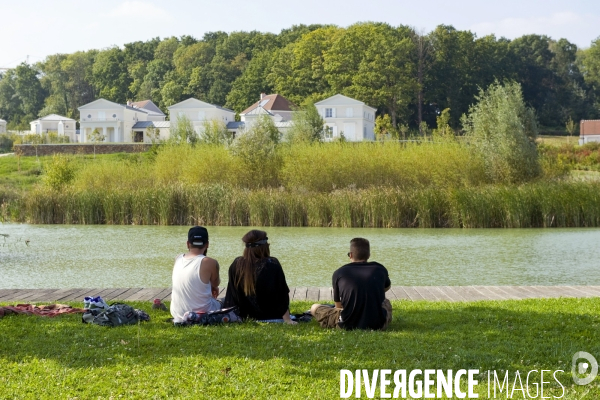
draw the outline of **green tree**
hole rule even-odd
[[[94,159],[95,157],[95,147],[97,143],[102,142],[106,139],[106,136],[96,128],[92,132],[88,137],[89,140],[93,142],[93,143]]]
[[[440,115],[436,118],[437,128],[433,130],[432,134],[435,140],[446,139],[454,139],[454,132],[450,125],[450,109],[447,108],[442,111]]]
[[[43,183],[54,190],[59,190],[70,183],[74,179],[76,172],[76,168],[72,161],[72,159],[64,155],[58,154],[52,156],[51,161],[46,164],[44,169]]]
[[[236,79],[226,97],[227,101],[226,105],[239,113],[252,104],[258,99],[260,93],[270,93],[273,89],[268,82],[267,77],[272,65],[272,55],[270,51],[265,51],[258,54],[249,62],[241,76]]]
[[[530,180],[540,175],[540,168],[535,140],[537,136],[537,123],[534,110],[526,106],[523,97],[520,84],[513,82],[502,85],[496,81],[485,90],[481,89],[477,98],[478,102],[470,108],[468,115],[464,115],[461,122],[466,135],[474,149],[483,160],[488,177],[491,181],[499,183],[517,183]]]
[[[416,83],[413,70],[414,66],[411,58],[414,51],[414,44],[410,37],[410,30],[404,27],[394,28],[386,24],[371,23],[353,25],[340,34],[325,55],[325,73],[333,91],[347,94],[377,108],[383,108],[389,112],[394,128],[401,116],[406,118],[410,112],[408,106],[416,93]]]
[[[309,102],[308,104],[296,110],[292,117],[292,121],[291,126],[286,134],[286,141],[291,143],[300,142],[315,142],[323,140],[325,122],[314,105],[315,104]]]
[[[93,83],[98,94],[98,96],[114,102],[125,103],[130,96],[129,89],[131,82],[124,60],[124,55],[122,50],[116,47],[100,51],[96,56],[92,70]]]
[[[227,126],[223,121],[215,120],[205,120],[202,125],[202,132],[199,139],[200,143],[208,144],[213,145],[230,145],[233,139],[232,133],[227,130]]]
[[[389,114],[383,114],[385,115],[380,115],[376,117],[375,123],[374,132],[378,140],[383,140],[387,138],[396,138],[398,135],[397,131],[394,127],[391,121]]]
[[[566,131],[569,133],[569,141],[575,132],[577,127],[576,123],[575,123],[571,117],[570,116],[565,124]]]
[[[342,34],[343,29],[331,26],[314,30],[305,34],[297,41],[289,44],[275,54],[271,71],[267,77],[270,84],[277,93],[281,94],[297,104],[301,104],[305,99],[311,97],[313,101],[324,97],[331,92],[329,83],[325,76],[324,61],[324,55],[338,35]]]
[[[187,116],[183,115],[178,115],[176,121],[175,125],[171,120],[170,137],[168,143],[172,145],[183,145],[187,144],[193,146],[200,140],[198,134],[194,128],[193,124]]]
[[[244,165],[244,178],[252,185],[257,187],[268,186],[274,186],[277,181],[277,176],[281,162],[281,158],[277,150],[280,138],[280,134],[270,117],[263,115],[258,118],[249,129],[239,134],[233,142],[230,150],[235,157],[239,157],[242,161]]]

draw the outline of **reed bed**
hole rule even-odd
[[[592,227],[600,227],[600,184],[591,182],[538,182],[516,186],[487,186],[456,188],[421,188],[415,189],[389,188],[343,189],[326,193],[275,189],[247,190],[224,185],[189,185],[177,184],[152,188],[104,190],[80,190],[73,188],[58,190],[41,187],[34,190],[24,198],[9,201],[0,209],[3,219],[40,224],[91,224],[184,225],[200,224],[222,226],[375,227],[391,228],[410,227],[433,228],[439,227],[474,228]],[[18,208],[10,204],[19,201]],[[9,213],[17,208],[21,211]]]

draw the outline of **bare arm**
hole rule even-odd
[[[211,258],[205,257],[202,261],[200,272],[200,277],[202,282],[211,285],[211,290],[213,297],[217,298],[219,291],[220,277],[219,273],[220,269],[217,261]]]
[[[343,309],[343,306],[341,302],[337,302],[336,300],[335,304],[335,308]]]

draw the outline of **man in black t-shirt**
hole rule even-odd
[[[392,310],[391,303],[385,297],[385,293],[391,286],[387,269],[382,265],[376,262],[368,262],[370,255],[370,249],[369,240],[362,238],[353,238],[350,243],[350,250],[348,254],[351,262],[343,266],[334,272],[332,279],[333,292],[335,307],[315,303],[311,308],[311,312],[322,327],[327,328],[337,327],[349,330],[354,329],[386,329],[392,318]]]

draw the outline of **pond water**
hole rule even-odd
[[[360,229],[324,228],[265,228],[270,239],[272,256],[279,258],[285,272],[289,286],[331,286],[331,272],[347,262],[348,243],[352,237],[367,237],[371,242],[372,260],[381,262],[389,269],[392,285],[600,285],[600,229],[510,229],[498,230],[476,229]],[[172,265],[175,255],[185,252],[188,226],[113,226],[0,224],[0,288],[170,287]],[[209,254],[221,263],[223,285],[227,280],[227,269],[234,258],[243,252],[241,237],[251,228],[245,227],[209,227],[210,241]]]

